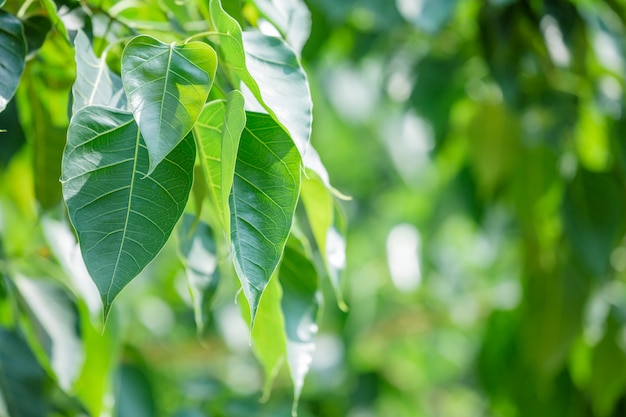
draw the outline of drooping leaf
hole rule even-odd
[[[182,214],[191,189],[195,149],[192,136],[188,135],[163,161],[152,173],[148,173],[149,160],[146,146],[131,113],[97,106],[87,106],[74,115],[68,134],[68,144],[64,153],[62,179],[64,196],[72,223],[77,232],[82,253],[86,266],[100,293],[106,317],[115,297],[157,254],[165,244],[174,226]]]
[[[244,100],[242,94],[235,90],[228,94],[226,101],[213,101],[205,106],[194,128],[194,134],[199,145],[200,154],[203,168],[210,192],[215,200],[217,209],[221,216],[224,226],[225,233],[230,237],[230,209],[228,203],[228,198],[231,192],[240,137],[245,124]]]
[[[48,17],[41,15],[31,15],[23,21],[25,35],[27,42],[27,54],[29,58],[34,56],[43,44],[48,34],[52,27],[51,21]]]
[[[30,417],[42,417],[46,415],[47,403],[44,390],[46,379],[45,371],[39,366],[36,358],[23,338],[15,332],[0,328],[0,390],[9,416]]]
[[[0,10],[0,81],[0,113],[4,110],[8,103],[14,95],[19,83],[24,67],[27,44],[22,23],[15,17],[4,10]]]
[[[183,217],[178,230],[179,250],[184,260],[188,284],[193,305],[197,330],[201,333],[207,320],[211,301],[216,292],[219,279],[219,271],[217,267],[217,249],[213,237],[213,232],[207,224],[201,221],[196,222],[195,216],[187,213]]]
[[[78,331],[79,323],[78,313],[75,305],[66,292],[58,285],[53,282],[28,278],[21,276],[16,276],[14,282],[17,289],[26,304],[31,320],[35,327],[38,340],[45,352],[50,368],[54,374],[60,387],[67,392],[71,390],[80,372],[84,359],[83,348]]]
[[[262,402],[269,399],[273,384],[287,355],[287,344],[283,314],[281,310],[282,290],[275,275],[268,283],[265,291],[263,292],[251,334],[252,345],[255,355],[263,367],[265,376]],[[250,326],[249,305],[244,297],[239,296],[242,310],[248,309],[242,313]]]
[[[142,35],[131,40],[123,51],[121,68],[122,80],[132,110],[147,147],[150,162],[148,173],[152,172],[156,167],[190,131],[199,116],[206,101],[214,79],[217,65],[217,57],[215,51],[207,44],[200,42],[192,42],[180,45],[176,44],[165,44],[150,36]]]
[[[287,42],[297,54],[299,56],[310,34],[311,26],[311,14],[305,3],[301,0],[256,0],[255,3],[263,15],[276,26]]]
[[[285,330],[287,338],[287,360],[289,365],[294,386],[294,400],[292,413],[295,417],[305,378],[312,362],[315,345],[314,339],[318,332],[317,317],[320,304],[318,290],[318,275],[310,255],[306,254],[303,245],[293,237],[286,246],[283,259],[280,266],[279,275],[280,281],[283,291],[281,306],[285,322]]]
[[[231,250],[236,271],[242,284],[243,291],[249,303],[253,323],[260,298],[281,257],[286,241],[291,229],[294,213],[300,190],[301,159],[289,135],[267,115],[255,113],[247,113],[246,127],[242,133],[230,202],[231,218]]]
[[[219,0],[210,0],[211,25],[222,35],[216,40],[227,67],[233,70],[253,94],[255,98],[275,120],[289,132],[301,155],[305,155],[311,134],[312,104],[307,78],[295,54],[285,42],[278,38],[267,36],[259,32],[242,32],[238,23],[222,9]]]
[[[76,80],[72,88],[73,100],[72,112],[75,113],[82,108],[89,105],[99,105],[116,108],[123,110],[127,109],[126,97],[123,90],[121,78],[110,70],[107,65],[105,55],[100,58],[96,57],[89,39],[83,31],[78,31],[75,41],[76,76]]]

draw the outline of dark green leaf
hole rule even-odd
[[[26,56],[26,49],[27,45],[22,24],[16,17],[0,9],[0,81],[0,112],[3,111],[15,93],[24,69],[24,64]]]
[[[46,417],[46,401],[44,396],[45,372],[39,365],[36,358],[25,341],[15,332],[0,328],[0,395],[4,401],[10,417]]]
[[[118,380],[116,417],[152,417],[158,414],[157,409],[155,396],[150,381],[144,371],[144,370],[134,365],[125,364],[120,367],[118,374]]]
[[[88,270],[100,292],[106,317],[114,298],[157,254],[165,244],[174,226],[182,214],[191,189],[195,149],[192,136],[188,135],[164,160],[159,168],[148,174],[149,161],[146,146],[131,114],[102,107],[90,106],[84,108],[74,115],[68,134],[68,143],[63,158],[62,180],[64,197],[69,209],[70,218],[77,232],[83,257]]]
[[[209,45],[199,42],[192,42],[180,45],[174,44],[165,44],[152,37],[144,35],[134,38],[123,50],[121,68],[123,84],[132,110],[146,143],[150,163],[148,173],[152,172],[155,168],[190,131],[199,116],[206,101],[214,79],[217,65],[217,57],[215,52]]]
[[[100,105],[125,110],[127,105],[121,79],[118,75],[109,70],[106,62],[105,55],[99,58],[95,56],[92,46],[88,37],[83,31],[78,31],[75,39],[76,79],[72,89],[73,99],[73,103],[72,112],[75,113],[82,108],[89,105]]]
[[[244,293],[249,302],[253,324],[260,298],[281,257],[286,241],[291,229],[294,213],[300,190],[301,160],[297,150],[287,133],[267,115],[248,112],[246,126],[241,137],[232,192],[230,197],[232,253],[236,270],[241,281]]]
[[[23,21],[25,35],[27,42],[27,53],[29,57],[33,57],[43,44],[49,31],[51,30],[52,26],[51,21],[46,16],[40,15],[34,15],[29,17]]]
[[[230,212],[228,200],[232,187],[236,160],[240,137],[245,124],[244,99],[238,91],[234,90],[227,97],[226,104],[222,101],[216,101],[206,104],[194,128],[194,132],[199,148],[203,168],[210,192],[214,199],[224,225],[225,232],[230,237]]]
[[[217,267],[217,248],[215,244],[212,231],[207,224],[196,219],[193,215],[186,213],[183,217],[178,230],[179,250],[184,260],[188,284],[193,304],[196,324],[199,333],[203,331],[208,315],[211,301],[216,292],[219,279],[219,271]]]

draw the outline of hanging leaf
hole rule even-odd
[[[312,103],[307,78],[295,54],[285,42],[278,38],[267,36],[259,32],[242,32],[239,24],[222,9],[219,0],[210,0],[211,25],[223,35],[216,39],[227,67],[232,69],[250,90],[254,97],[277,122],[289,132],[301,155],[305,155],[310,138],[312,114]]]
[[[301,158],[287,133],[267,115],[255,113],[247,113],[246,127],[242,133],[230,202],[231,218],[231,247],[235,268],[242,284],[243,291],[249,303],[253,325],[260,298],[282,255],[285,243],[290,232],[300,189]]]
[[[148,174],[152,173],[156,167],[178,144],[189,133],[201,112],[206,101],[214,79],[217,65],[217,57],[215,51],[207,44],[200,42],[192,42],[180,45],[174,44],[165,44],[147,35],[136,37],[130,41],[123,51],[121,69],[123,84],[132,110],[148,149],[149,161]]]
[[[75,41],[76,79],[72,89],[73,99],[73,103],[72,112],[75,113],[82,108],[89,105],[99,105],[116,108],[124,110],[127,108],[126,97],[123,90],[121,78],[116,74],[109,70],[107,65],[105,55],[99,58],[95,56],[94,52],[89,39],[83,31],[78,31]]]
[[[4,110],[16,91],[23,71],[26,54],[27,45],[22,24],[19,19],[0,9],[0,81],[0,113]]]
[[[131,114],[102,107],[90,106],[84,108],[74,115],[68,134],[68,143],[63,158],[62,180],[64,196],[72,223],[77,232],[82,253],[86,266],[100,293],[106,318],[114,298],[157,254],[165,244],[174,226],[182,214],[191,189],[195,149],[193,138],[189,135],[164,159],[162,164],[152,173],[148,172],[149,161],[145,143]]]
[[[78,314],[75,304],[61,287],[52,282],[27,278],[22,276],[16,276],[14,282],[17,289],[24,301],[35,328],[38,339],[45,352],[48,359],[49,365],[62,389],[69,393],[80,372],[84,357],[82,344],[78,333],[79,321]]]
[[[214,199],[224,226],[225,233],[230,237],[230,210],[228,204],[228,198],[231,192],[240,137],[245,124],[244,99],[240,92],[233,90],[227,97],[227,101],[215,101],[208,103],[204,108],[193,130],[198,144],[203,168],[210,192]]]
[[[318,290],[318,275],[310,256],[306,254],[303,245],[296,238],[292,238],[286,246],[279,274],[280,281],[283,291],[281,306],[285,321],[285,330],[287,338],[287,360],[289,365],[294,386],[294,400],[292,414],[295,417],[305,378],[312,362],[315,345],[314,339],[318,332],[317,319],[318,311],[320,306]]]
[[[216,292],[219,279],[219,272],[217,268],[217,248],[213,238],[213,232],[207,224],[201,221],[196,221],[195,216],[185,213],[178,229],[179,250],[184,260],[188,284],[191,296],[198,333],[202,333],[207,320],[211,301]]]

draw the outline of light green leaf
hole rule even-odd
[[[311,15],[309,10],[305,3],[301,0],[255,0],[256,5],[264,16],[279,30],[287,42],[297,54],[299,56],[310,34],[311,26]]]
[[[55,2],[52,0],[42,0],[42,4],[48,13],[50,19],[59,33],[62,35],[65,40],[69,42],[69,36],[65,25],[59,15],[56,6]]]
[[[77,232],[82,253],[86,266],[100,293],[106,317],[115,297],[157,254],[165,244],[174,226],[182,214],[191,189],[195,150],[192,136],[188,135],[163,161],[152,173],[148,173],[149,160],[146,146],[134,120],[132,114],[103,107],[87,106],[74,115],[68,134],[68,144],[64,152],[62,174],[63,192],[72,223]]]
[[[29,417],[40,417],[45,415],[46,403],[44,390],[46,382],[46,376],[44,371],[39,365],[36,358],[23,338],[15,332],[0,328],[0,391],[10,416]]]
[[[78,31],[75,40],[76,80],[72,88],[73,100],[72,112],[75,113],[82,108],[89,105],[100,105],[125,110],[127,107],[126,97],[123,90],[121,78],[116,74],[109,70],[106,61],[106,56],[96,57],[88,37],[83,31]]]
[[[22,24],[19,19],[0,9],[0,63],[0,90],[0,113],[4,110],[16,91],[23,71],[26,55],[26,49],[27,45]]]
[[[257,313],[251,333],[252,345],[255,355],[263,367],[265,375],[265,382],[261,401],[263,402],[269,399],[273,383],[287,355],[287,341],[285,331],[285,323],[281,306],[282,290],[275,275],[268,283],[266,288],[262,295]],[[247,299],[239,300],[243,309],[248,308],[248,311],[242,312],[247,321],[251,325]]]
[[[295,54],[285,42],[278,38],[267,36],[259,32],[242,32],[238,23],[222,9],[219,0],[210,0],[211,26],[222,35],[216,40],[227,67],[233,70],[267,112],[289,132],[301,155],[305,155],[311,134],[312,104],[307,78]]]
[[[219,271],[217,267],[217,249],[213,237],[213,232],[207,224],[201,221],[196,221],[196,217],[186,212],[178,229],[179,251],[184,261],[189,289],[193,305],[196,324],[199,334],[203,331],[207,319],[211,301],[216,292],[219,279]]]
[[[83,349],[78,330],[79,321],[76,306],[63,289],[54,283],[49,281],[31,279],[16,275],[14,282],[17,289],[24,301],[35,328],[38,339],[46,354],[50,367],[62,389],[69,392],[80,373],[84,358]]]
[[[155,168],[190,131],[199,116],[206,101],[214,79],[217,65],[217,57],[215,51],[207,44],[200,42],[192,42],[185,44],[165,44],[150,36],[142,35],[131,40],[125,48],[122,55],[121,71],[123,84],[133,113],[147,146],[150,164],[148,174],[152,173]]]
[[[231,216],[231,250],[236,271],[242,284],[243,291],[249,303],[253,325],[260,298],[280,259],[293,222],[293,217],[300,190],[301,159],[288,134],[267,115],[255,113],[247,113],[246,127],[242,133],[230,202]]]
[[[294,238],[290,240],[285,249],[279,272],[280,281],[283,291],[283,296],[281,304],[283,315],[285,319],[285,330],[287,337],[287,360],[289,365],[294,386],[294,401],[292,413],[295,417],[305,377],[309,371],[315,347],[314,339],[318,331],[317,320],[318,310],[320,306],[318,290],[318,275],[310,255],[306,254],[302,244]]]
[[[4,5],[6,1],[4,0],[0,0],[0,7],[4,6]]]
[[[236,160],[240,137],[245,124],[244,98],[236,89],[228,94],[226,102],[222,101],[207,102],[193,130],[199,148],[203,169],[210,192],[215,201],[224,226],[225,233],[230,237],[230,211],[228,200],[232,187]]]

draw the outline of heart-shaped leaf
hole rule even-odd
[[[19,19],[0,9],[0,81],[0,113],[4,110],[15,93],[21,76],[24,69],[27,45],[22,24]]]
[[[132,110],[142,135],[145,139],[149,157],[149,175],[191,130],[199,115],[206,101],[214,79],[217,65],[217,57],[215,51],[207,44],[200,42],[192,42],[180,45],[174,44],[165,44],[150,36],[142,35],[131,40],[125,48],[122,54],[121,72],[123,84]]]
[[[242,284],[243,291],[249,303],[253,325],[260,298],[280,259],[293,222],[293,217],[300,190],[301,158],[289,135],[268,115],[255,113],[247,113],[246,129],[242,132],[230,202],[231,218],[231,245],[235,268]]]
[[[207,103],[204,108],[193,130],[198,144],[203,168],[210,193],[214,199],[223,223],[226,234],[230,237],[230,209],[228,203],[228,199],[231,192],[240,137],[246,121],[243,97],[239,91],[235,90],[228,94],[226,102],[220,100]]]
[[[238,23],[222,9],[219,0],[210,0],[211,25],[222,35],[216,41],[228,67],[232,69],[251,91],[255,98],[275,120],[289,132],[301,155],[305,155],[311,134],[312,102],[307,78],[293,50],[281,39],[265,35],[259,32],[242,32]]]
[[[195,146],[192,136],[188,135],[163,161],[152,173],[148,173],[149,160],[145,143],[131,113],[95,106],[87,106],[74,115],[68,134],[68,143],[64,153],[62,173],[63,192],[72,223],[77,232],[85,264],[101,295],[106,317],[114,298],[157,254],[165,244],[174,226],[182,214],[192,186],[192,175],[195,158]]]
[[[106,63],[105,55],[100,58],[95,56],[90,40],[83,31],[78,31],[75,39],[76,79],[72,89],[73,97],[73,113],[88,105],[99,105],[121,109],[125,110],[127,105],[121,79],[118,75],[110,71]]]

